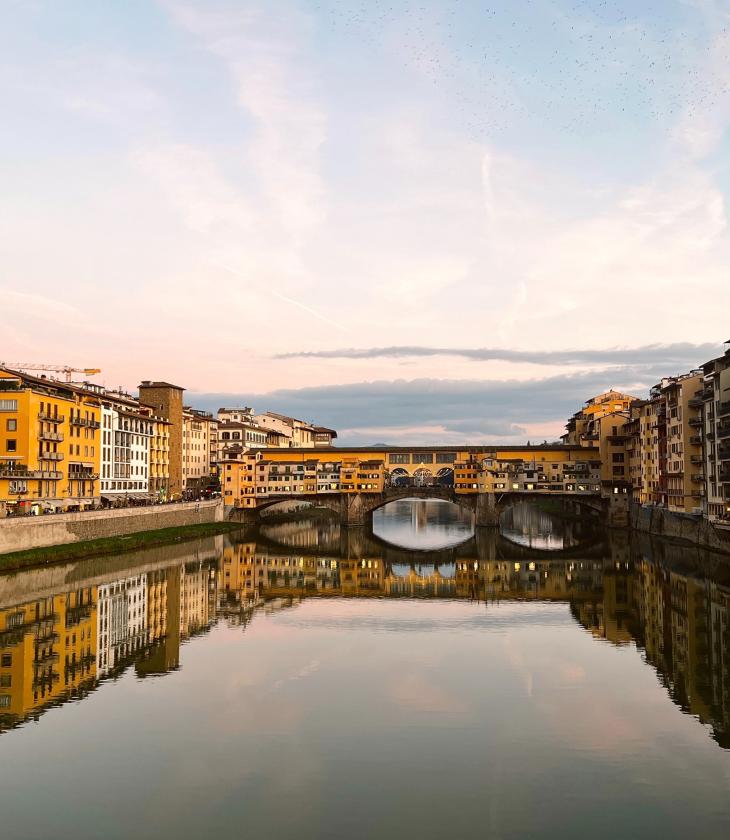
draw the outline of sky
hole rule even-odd
[[[591,396],[611,386],[641,395],[664,375],[682,373],[720,353],[730,334],[730,241],[726,204],[730,186],[730,0],[197,0],[128,0],[120,4],[76,0],[3,0],[0,34],[0,290],[1,360],[100,367],[99,383],[133,391],[142,379],[166,379],[187,388],[187,401],[204,409],[241,403],[288,413],[337,428],[343,443],[522,442],[557,438],[568,416]]]

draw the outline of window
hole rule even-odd
[[[434,461],[434,457],[433,453],[415,453],[413,456],[413,464],[432,464]]]
[[[11,699],[9,695],[0,695],[0,708],[9,708]]]
[[[7,653],[3,653],[0,659],[0,665],[3,667],[10,667],[12,664],[12,654]]]
[[[6,452],[17,452],[17,441],[14,439],[7,439],[6,444]]]
[[[0,411],[15,412],[18,410],[18,403],[17,399],[0,399]]]
[[[455,463],[456,459],[456,453],[449,452],[447,453],[437,453],[436,457],[437,463]]]
[[[11,688],[12,678],[10,674],[5,674],[0,676],[0,688]]]
[[[17,429],[17,420],[15,419],[7,419],[6,422],[6,430],[9,431],[16,431]]]
[[[393,453],[389,453],[389,463],[394,464],[410,464],[410,454]]]

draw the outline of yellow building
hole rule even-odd
[[[152,418],[152,433],[149,443],[150,448],[149,455],[149,494],[156,497],[160,501],[166,501],[170,499],[170,431],[171,423],[163,418],[152,415],[151,410],[142,408],[143,412]]]
[[[400,477],[426,484],[449,484],[452,471],[454,485],[478,483],[479,479],[463,477],[477,475],[487,462],[492,473],[490,480],[497,484],[503,481],[509,465],[523,466],[523,483],[543,481],[548,484],[554,476],[573,476],[582,471],[588,476],[591,468],[598,466],[599,453],[596,447],[553,445],[530,446],[449,448],[445,447],[423,447],[387,448],[365,447],[319,449],[313,448],[302,451],[300,463],[314,461],[321,466],[322,471],[335,460],[340,464],[340,488],[342,492],[358,492],[358,484],[374,483],[366,478],[358,479],[358,475],[374,474],[382,468],[385,484],[396,483]],[[267,449],[262,456],[270,468],[277,464],[291,463],[292,453],[277,449]],[[376,492],[375,488],[365,488],[365,492]],[[462,487],[464,491],[478,489]]]
[[[99,502],[99,483],[101,448],[99,435],[101,408],[98,395],[86,389],[49,379],[35,377],[0,367],[0,513],[22,513],[61,509],[80,510],[90,508]]]
[[[256,498],[257,462],[261,461],[261,456],[255,453],[243,454],[238,458],[221,460],[219,464],[222,497],[225,505],[243,508],[256,506]]]
[[[627,414],[631,406],[638,398],[614,390],[610,390],[586,401],[583,407],[571,417],[566,426],[566,433],[561,437],[565,444],[584,446],[594,446],[598,441],[597,431],[594,427],[595,421],[609,414]]]

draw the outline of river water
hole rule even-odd
[[[376,518],[373,535],[317,519],[266,524],[256,531],[0,576],[0,828],[2,838],[186,838],[250,836],[272,838],[550,838],[679,837],[726,838],[730,833],[730,564],[694,550],[598,530],[591,524],[528,507],[505,517],[501,534],[473,528],[458,510],[442,503],[398,502]]]

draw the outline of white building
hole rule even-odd
[[[252,408],[248,407],[243,407],[239,408],[219,408],[217,414],[217,419],[219,423],[228,423],[232,422],[243,423],[250,423],[255,425],[254,420],[254,412]]]
[[[294,418],[272,412],[266,412],[254,416],[255,422],[260,426],[284,436],[279,446],[297,448],[310,448],[314,446],[315,440],[314,426]]]
[[[153,419],[136,412],[133,401],[125,402],[110,398],[102,401],[102,441],[100,487],[101,495],[111,499],[117,499],[131,496],[146,497],[149,493],[150,440],[154,430]]]
[[[237,457],[236,453],[241,454],[251,448],[265,448],[267,444],[267,431],[255,424],[232,421],[218,424],[218,461],[223,460],[228,457]]]

